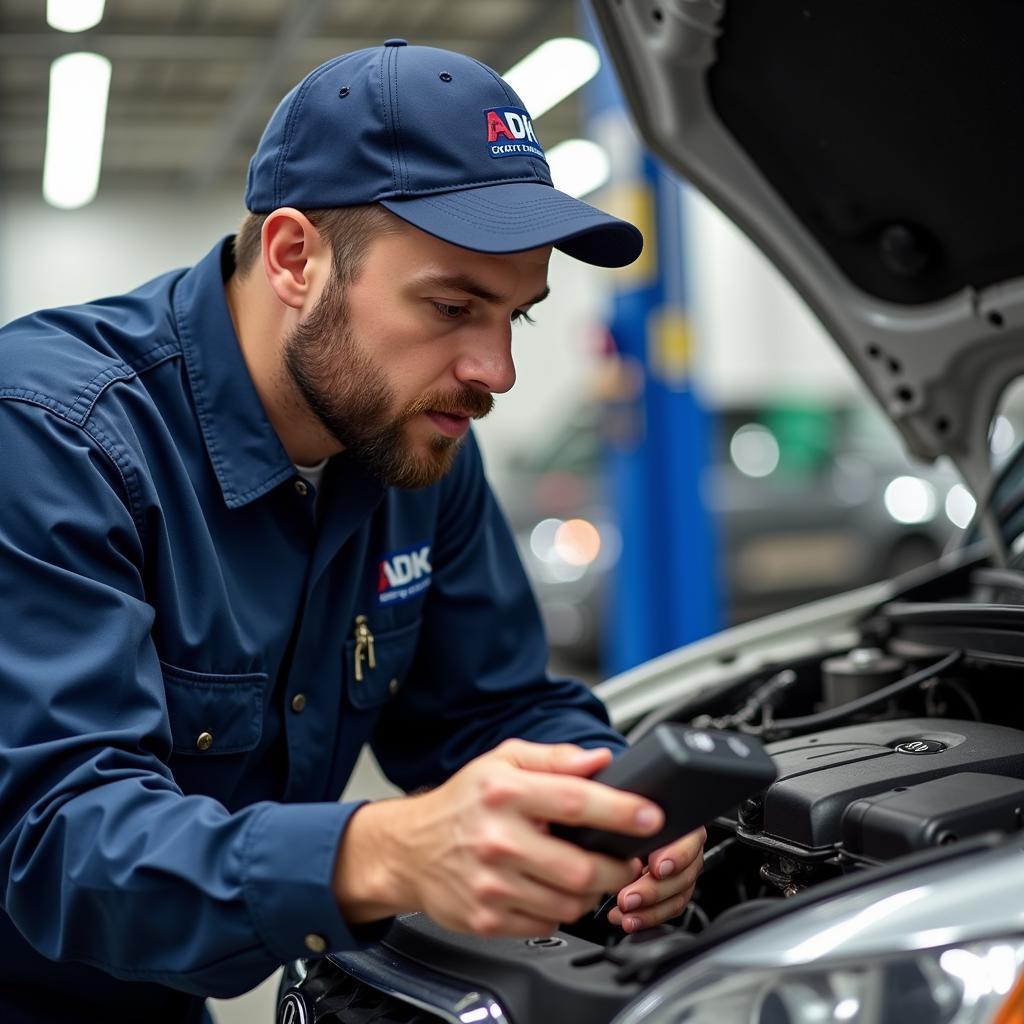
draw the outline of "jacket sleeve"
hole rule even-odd
[[[485,478],[479,451],[472,434],[444,485],[432,558],[432,583],[425,604],[419,643],[413,666],[397,698],[383,711],[372,745],[383,770],[394,783],[407,790],[439,784],[468,761],[511,737],[546,743],[571,742],[590,747],[607,746],[618,752],[626,747],[623,737],[609,726],[604,705],[580,682],[547,675],[548,648],[540,615],[508,525]]]
[[[359,945],[340,915],[330,887],[334,857],[354,804],[256,804],[234,814],[209,797],[182,794],[167,765],[172,743],[161,672],[151,633],[155,612],[145,599],[143,545],[131,502],[130,468],[121,449],[31,398],[0,401],[0,604],[0,891],[4,910],[32,946],[51,959],[84,962],[123,979],[155,981],[201,995],[232,995],[250,988],[282,962],[309,952],[303,939],[312,932],[337,949]]]

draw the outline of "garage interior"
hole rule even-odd
[[[974,511],[973,498],[947,463],[914,462],[805,304],[759,251],[698,192],[645,157],[605,59],[597,73],[534,120],[546,150],[580,139],[601,149],[585,156],[587,201],[611,212],[635,215],[637,186],[656,199],[647,262],[633,277],[576,263],[556,252],[551,264],[551,294],[531,326],[516,327],[517,386],[476,429],[495,489],[503,503],[539,602],[557,668],[593,683],[733,624],[891,576],[931,561],[959,537]],[[0,20],[0,319],[122,291],[173,266],[188,266],[241,221],[246,167],[279,97],[324,59],[392,38],[464,52],[504,73],[551,39],[596,40],[593,23],[573,0],[271,0],[107,0],[98,24],[77,33],[52,28],[38,0],[6,0]],[[98,191],[84,203],[60,209],[42,195],[51,69],[56,59],[80,51],[106,57],[111,68]],[[219,1024],[270,1018],[276,980],[245,996],[213,1004]],[[1024,427],[1024,403],[1011,391],[992,432],[991,447],[997,459],[1012,451]],[[367,758],[345,794],[349,798],[392,793]]]

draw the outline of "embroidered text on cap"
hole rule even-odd
[[[485,110],[487,141],[488,150],[492,158],[526,155],[546,160],[543,150],[536,137],[530,116],[525,109],[518,107],[493,107]]]

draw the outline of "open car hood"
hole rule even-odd
[[[1017,126],[1024,106],[1024,68],[1018,52],[1024,35],[1024,5],[998,0],[903,0],[769,0],[591,0],[597,20],[641,134],[654,152],[710,198],[758,244],[814,310],[899,430],[911,452],[927,461],[947,453],[981,500],[990,484],[989,428],[1000,395],[1024,367],[1024,139]]]

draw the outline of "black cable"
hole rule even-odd
[[[936,680],[934,684],[925,688],[925,703],[926,713],[931,717],[949,717],[944,704],[939,707],[935,692],[942,687],[954,692],[965,705],[975,721],[979,722],[983,720],[980,707],[964,686],[952,680]]]
[[[696,917],[700,926],[699,931],[702,932],[709,928],[711,924],[710,916],[696,902],[690,901],[683,913],[682,920],[678,927],[685,932],[691,932],[690,924],[693,918]]]
[[[738,842],[735,836],[731,836],[724,839],[713,847],[705,850],[703,863],[702,874],[705,874],[716,867],[719,861],[729,849]]]
[[[653,709],[637,722],[625,735],[630,744],[634,745],[660,724],[667,721],[684,721],[690,713],[690,705],[700,706],[707,703],[710,692],[703,690],[695,694],[691,693],[681,699]],[[759,688],[769,685],[781,675],[774,666],[764,666],[755,674],[759,676],[771,671],[772,675],[765,683],[759,684]],[[712,696],[714,700],[737,688],[736,684],[731,682],[715,688],[716,692]]]
[[[862,711],[884,702],[901,693],[916,687],[954,666],[964,657],[963,650],[956,650],[933,664],[870,694],[824,712],[795,718],[776,720],[763,730],[762,737],[768,739],[784,738],[792,733],[815,730],[840,723]]]
[[[706,715],[699,716],[691,722],[695,727],[721,730],[734,729],[743,729],[759,714],[763,719],[771,714],[775,705],[798,680],[796,672],[791,669],[785,669],[774,675],[754,690],[740,709],[728,715],[717,717]]]
[[[1024,591],[1024,572],[1008,568],[982,567],[973,571],[970,575],[971,584],[993,587],[999,589],[1009,589]]]

